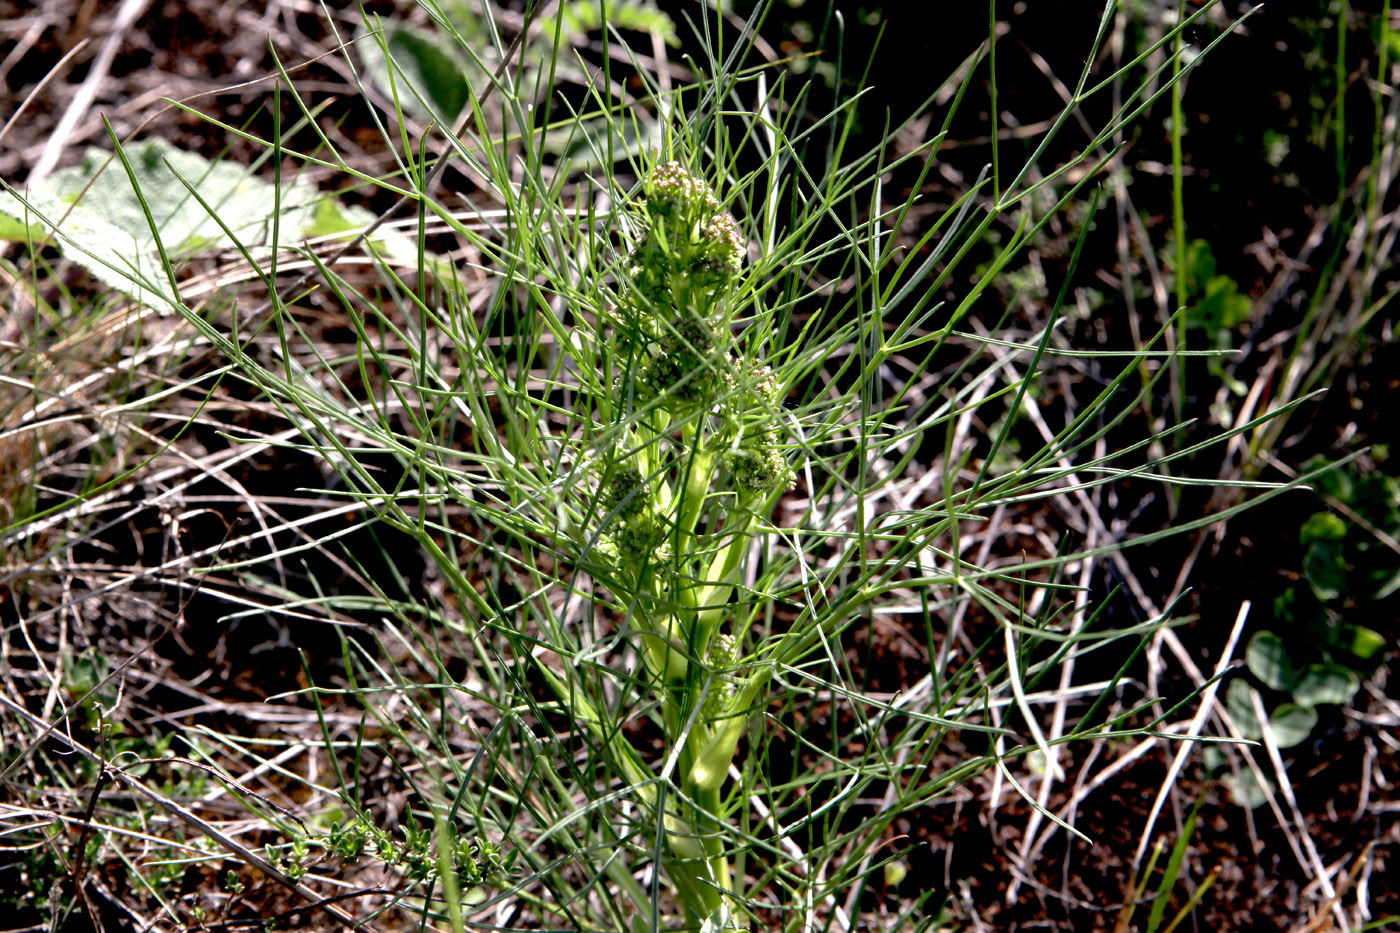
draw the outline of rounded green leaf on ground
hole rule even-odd
[[[1309,708],[1322,704],[1345,704],[1350,702],[1359,685],[1356,675],[1342,668],[1332,665],[1313,664],[1309,666],[1292,690],[1292,696],[1298,705]]]
[[[1268,630],[1255,633],[1246,649],[1246,663],[1251,673],[1271,689],[1285,691],[1291,689],[1297,679],[1297,673],[1283,640],[1273,632]]]
[[[1269,717],[1269,726],[1278,749],[1289,748],[1299,744],[1306,740],[1316,725],[1318,716],[1315,710],[1292,703],[1286,703],[1278,707]]]

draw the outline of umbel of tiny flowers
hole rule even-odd
[[[695,404],[711,392],[716,360],[723,357],[729,335],[724,305],[727,291],[741,271],[745,250],[744,238],[734,217],[724,210],[708,185],[674,160],[655,167],[646,178],[643,198],[635,210],[639,234],[627,267],[630,284],[624,304],[629,314],[639,360],[638,384],[646,395],[668,394],[672,403]]]
[[[792,487],[794,476],[781,447],[778,432],[772,428],[771,413],[778,400],[780,387],[769,366],[752,364],[740,358],[722,372],[722,378],[727,390],[725,411],[729,426],[728,435],[733,439],[724,459],[733,476],[736,489],[742,496],[762,495],[779,486]]]
[[[642,358],[639,375],[646,395],[669,393],[669,402],[695,404],[704,400],[712,387],[711,373],[716,363],[716,348],[721,342],[720,334],[706,321],[697,317],[682,316],[676,319],[673,327],[666,329]]]
[[[634,467],[622,467],[610,479],[601,485],[598,506],[610,532],[608,539],[610,554],[621,567],[644,567],[664,564],[667,557],[668,525],[653,506],[650,485]]]
[[[627,521],[636,518],[647,509],[649,489],[639,471],[630,467],[623,467],[617,471],[603,487],[599,501],[600,508],[609,514],[615,513],[619,520]]]

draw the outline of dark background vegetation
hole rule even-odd
[[[1208,242],[1217,270],[1253,300],[1248,320],[1231,329],[1229,345],[1251,349],[1227,367],[1234,378],[1251,384],[1270,357],[1259,346],[1297,338],[1360,216],[1341,194],[1366,177],[1375,123],[1374,94],[1391,101],[1396,89],[1374,85],[1382,4],[1339,2],[1268,3],[1190,73],[1185,95],[1184,200],[1188,239]],[[993,928],[1025,930],[1067,922],[1066,929],[1108,928],[1132,882],[1121,855],[1136,846],[1141,820],[1165,773],[1165,760],[1146,761],[1080,814],[1079,827],[1099,842],[1097,848],[1061,845],[1041,861],[1040,894],[1023,893],[1014,906],[997,904],[1010,876],[1004,858],[1016,831],[955,807],[945,808],[911,831],[928,849],[913,862],[928,884],[962,876]],[[1302,622],[1275,604],[1305,576],[1300,519],[1327,504],[1302,491],[1236,517],[1199,552],[1189,538],[1170,539],[1132,557],[1154,598],[1165,598],[1184,563],[1190,566],[1192,623],[1179,631],[1203,668],[1217,655],[1240,600],[1253,601],[1250,632],[1276,627],[1304,658],[1311,644]],[[845,4],[844,94],[868,86],[857,132],[872,140],[913,114],[958,58],[986,38],[986,4]],[[1312,461],[1366,451],[1356,470],[1364,476],[1395,476],[1387,457],[1400,422],[1391,410],[1400,388],[1400,357],[1393,335],[1394,256],[1380,256],[1374,299],[1386,306],[1364,331],[1343,338],[1352,342],[1322,398],[1304,406],[1257,477],[1283,481]],[[1180,800],[1206,799],[1192,858],[1200,877],[1214,866],[1222,874],[1192,918],[1198,929],[1309,929],[1293,895],[1306,884],[1267,811],[1249,813],[1232,802],[1227,789],[1197,767],[1190,775]],[[1371,728],[1394,720],[1382,712],[1387,669],[1366,668],[1373,678],[1352,709],[1326,712],[1310,740],[1289,752],[1299,800],[1325,861],[1394,843],[1397,828],[1388,808],[1360,798],[1363,772],[1379,760],[1396,767],[1396,743],[1375,741]],[[1003,126],[1029,125],[1053,117],[1063,105],[1045,71],[1073,86],[1102,11],[1093,4],[1036,0],[997,5],[997,20],[1007,28],[998,48],[998,102]],[[1163,99],[1124,151],[1134,202],[1163,260],[1169,263],[1172,193],[1169,106]],[[983,140],[941,150],[942,173],[929,195],[948,179],[969,179],[990,162],[988,96],[981,84],[950,128],[952,140]],[[821,50],[821,61],[835,62],[827,44],[806,37],[835,29],[819,4],[779,4],[768,21],[787,53]],[[1103,273],[1122,273],[1108,217],[1090,232],[1073,283],[1104,290]],[[1184,414],[1201,420],[1177,444],[1204,437],[1219,382],[1202,361],[1188,366]],[[1107,332],[1111,345],[1131,346],[1123,297],[1106,290],[1104,302],[1076,333],[1089,346]],[[1395,647],[1397,599],[1350,602],[1346,617],[1384,632],[1389,652]],[[1162,500],[1137,499],[1130,488],[1118,504],[1140,533],[1162,526],[1169,516]],[[1068,268],[1068,249],[1047,242],[1041,253],[1052,292]],[[1372,889],[1376,919],[1396,914],[1400,893],[1386,881]],[[1060,163],[1088,138],[1069,132],[1045,153],[1045,165]],[[1002,142],[1003,165],[1020,165],[1038,139]],[[1083,106],[1092,127],[1106,124],[1111,102],[1105,94]],[[1212,496],[1187,492],[1178,504],[1180,517],[1203,513]],[[1294,258],[1300,266],[1284,294],[1270,290],[1280,264]],[[1220,34],[1220,19],[1194,26],[1187,39],[1201,47]],[[1209,476],[1219,468],[1217,451],[1207,451],[1185,472]],[[1215,335],[1196,330],[1190,346],[1207,349]],[[1140,4],[1150,20],[1176,4]],[[1134,609],[1120,592],[1116,609],[1125,623]],[[1339,79],[1346,130],[1337,135]],[[1306,244],[1321,223],[1322,246]],[[1395,211],[1393,189],[1380,214]],[[1231,18],[1250,8],[1234,3]]]

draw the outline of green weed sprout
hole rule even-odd
[[[621,375],[600,384],[599,409],[620,418],[615,441],[603,451],[595,507],[597,527],[581,526],[583,548],[599,539],[619,599],[640,637],[646,686],[655,693],[680,778],[678,799],[667,804],[664,817],[669,873],[689,914],[718,928],[726,927],[733,875],[715,824],[720,807],[720,789],[748,717],[754,690],[736,690],[743,631],[721,632],[734,613],[730,603],[741,561],[761,532],[756,524],[793,480],[781,434],[782,387],[768,367],[756,364],[734,349],[744,342],[732,334],[731,291],[742,270],[746,246],[737,224],[702,177],[673,160],[652,168],[629,217],[632,245],[606,353],[624,362]],[[596,721],[568,685],[542,666],[579,720]],[[637,753],[626,748],[619,753],[626,765]]]
[[[499,70],[465,102],[462,120],[436,119],[420,141],[384,135],[401,171],[374,183],[417,210],[417,278],[383,260],[371,280],[307,250],[314,272],[291,283],[244,248],[272,301],[226,326],[181,301],[172,269],[166,300],[325,470],[338,521],[314,545],[334,551],[346,516],[381,543],[384,574],[348,546],[340,559],[371,589],[366,603],[327,593],[323,611],[373,615],[374,638],[344,638],[346,695],[367,713],[352,742],[325,739],[343,801],[360,800],[360,749],[378,742],[411,788],[415,819],[442,837],[415,850],[414,897],[453,929],[501,928],[498,907],[521,912],[521,925],[596,930],[811,928],[856,913],[882,871],[897,817],[994,768],[1047,819],[1068,826],[1045,807],[1060,745],[1079,736],[1142,735],[1149,727],[1098,714],[1113,685],[1077,683],[1074,661],[1117,639],[1151,637],[1166,619],[1105,631],[1069,567],[1212,522],[1209,515],[1122,541],[1099,528],[1090,499],[1118,481],[1185,483],[1164,469],[1203,446],[1255,430],[1271,411],[1184,450],[1144,460],[1154,435],[1111,447],[1162,376],[1167,320],[1128,357],[1067,346],[1057,320],[1075,277],[1076,248],[1055,303],[1017,340],[988,309],[988,287],[1020,262],[1045,226],[1084,202],[1080,236],[1094,223],[1097,170],[1115,164],[1117,138],[1181,79],[1151,57],[1205,13],[1192,13],[1131,65],[1149,67],[1072,159],[1049,170],[1043,152],[1115,80],[1092,75],[1116,17],[1107,3],[1063,111],[1020,167],[994,156],[988,171],[948,204],[921,200],[956,110],[991,56],[971,52],[906,121],[860,152],[852,141],[859,93],[820,116],[774,70],[741,68],[744,50],[698,63],[696,83],[675,89],[642,72],[645,100],[616,96],[632,85],[586,75],[587,112],[560,113],[549,77],[498,47]],[[878,612],[911,633],[928,673],[891,698],[852,673],[843,639],[872,629]],[[992,553],[1006,517],[1048,498],[1078,502],[1095,541],[1007,561]],[[1061,355],[1084,367],[1093,390],[1058,418],[1031,388]],[[321,309],[353,330],[353,347],[327,345],[304,326],[304,285],[314,276]],[[439,198],[440,170],[450,162],[483,189],[482,204],[463,214]],[[469,898],[462,888],[492,874],[461,841],[479,839],[518,855],[511,872]],[[839,711],[820,740],[792,723],[827,699]],[[432,592],[399,576],[406,541],[434,578]],[[943,739],[980,732],[982,750],[951,761]],[[921,900],[892,920],[892,929],[927,929]],[[461,244],[461,266],[430,257],[440,235]],[[1065,709],[1088,690],[1100,698],[1079,723]],[[791,775],[773,766],[779,741],[791,741]],[[280,127],[266,143],[277,166],[288,153]],[[465,55],[477,48],[433,17]],[[256,560],[215,569],[257,576]],[[1035,752],[1039,762],[1018,778],[1011,768]],[[390,97],[414,76],[394,70]],[[1255,485],[1259,502],[1282,490]]]

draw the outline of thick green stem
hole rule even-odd
[[[730,536],[728,542],[714,557],[704,577],[705,584],[700,587],[695,597],[700,610],[698,621],[701,637],[706,644],[717,629],[724,616],[729,598],[737,581],[739,567],[753,537],[750,531],[753,520],[752,512],[745,510],[736,517],[731,513],[732,527],[723,528],[721,533]]]
[[[707,815],[703,818],[707,828],[712,831],[706,833],[705,840],[712,875],[722,891],[725,895],[733,895],[733,880],[728,857],[724,850],[723,840],[719,832],[720,824],[718,813],[721,805],[721,798],[718,787],[706,790],[698,789],[697,802]]]
[[[619,603],[627,607],[640,638],[640,654],[669,745],[666,760],[675,764],[676,785],[660,783],[634,747],[602,724],[590,701],[572,692],[564,676],[544,670],[554,690],[595,737],[653,815],[665,841],[664,867],[691,922],[729,928],[735,881],[725,847],[720,786],[747,719],[701,708],[708,689],[723,689],[728,713],[729,686],[716,687],[716,670],[735,667],[709,658],[708,650],[723,621],[754,531],[756,497],[771,507],[775,496],[755,496],[765,469],[774,474],[773,487],[788,473],[785,462],[774,467],[765,434],[747,449],[746,473],[729,464],[740,491],[720,500],[713,491],[722,452],[763,407],[773,405],[776,382],[720,398],[718,365],[729,366],[731,333],[721,305],[742,265],[745,242],[735,220],[723,212],[708,186],[674,161],[649,172],[642,217],[648,230],[635,248],[636,266],[628,270],[638,291],[635,310],[648,345],[638,366],[638,382],[656,402],[639,411],[626,433],[627,468],[639,473],[647,488],[645,510],[632,506],[613,536],[619,556]],[[752,706],[754,689],[748,689],[741,708]],[[615,515],[632,502],[622,498],[614,506]],[[727,515],[716,515],[720,504],[731,506]],[[766,379],[766,367],[753,370]]]
[[[722,785],[730,763],[733,759],[746,722],[746,716],[736,715],[721,722],[704,748],[697,757],[687,776],[688,782],[701,792],[717,792]]]
[[[680,484],[681,494],[675,519],[676,537],[681,542],[691,541],[714,477],[714,454],[702,444],[699,430],[693,422],[682,431],[686,449],[683,455],[682,466],[685,472],[684,481]]]
[[[729,881],[727,859],[722,867],[723,875],[715,873],[714,859],[719,841],[715,832],[698,829],[693,822],[678,812],[678,800],[667,801],[660,818],[666,839],[668,855],[666,862],[667,873],[687,911],[697,918],[709,917],[721,906],[721,888]],[[537,667],[560,700],[569,706],[574,720],[581,723],[632,785],[638,800],[655,814],[662,804],[655,778],[643,765],[635,749],[614,730],[604,725],[596,708],[590,701],[538,658]],[[714,813],[709,803],[704,806]]]

